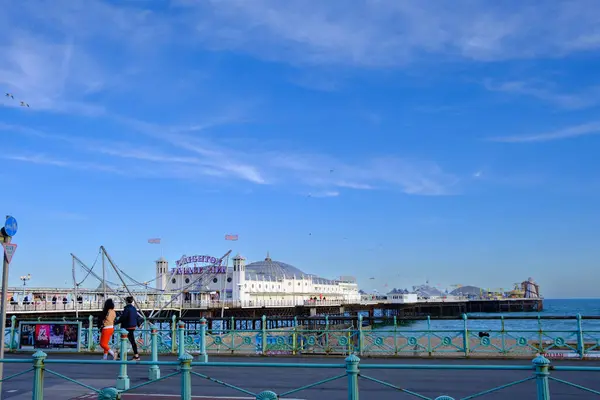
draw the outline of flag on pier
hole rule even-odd
[[[227,234],[226,236],[225,234],[225,240],[237,241],[238,240],[238,236],[237,234],[235,235],[231,235]]]
[[[159,238],[153,238],[148,240],[148,243],[153,244],[159,244],[161,243],[161,239]]]

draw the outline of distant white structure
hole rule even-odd
[[[417,293],[407,293],[404,291],[395,289],[387,293],[387,301],[390,303],[398,303],[402,304],[411,303],[418,303],[418,297]]]
[[[361,298],[355,278],[347,277],[331,280],[305,273],[297,268],[285,263],[272,260],[268,253],[266,259],[246,265],[246,259],[240,255],[234,256],[232,267],[216,265],[218,258],[207,256],[185,256],[178,260],[174,269],[168,270],[168,262],[161,258],[156,263],[157,287],[168,292],[175,292],[189,285],[202,275],[202,283],[185,291],[185,301],[198,302],[213,300],[238,301],[245,303],[263,303],[287,305],[300,305],[312,301],[341,301],[358,303]],[[202,266],[203,263],[213,264],[210,266]]]

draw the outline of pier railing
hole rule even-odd
[[[188,300],[171,302],[168,298],[164,297],[161,301],[148,301],[138,300],[137,305],[140,309],[147,310],[153,310],[163,307],[170,310],[187,309],[219,309],[224,307],[229,308],[295,307],[295,306],[328,307],[341,306],[351,304],[364,304],[387,303],[389,301],[381,300],[374,302],[363,300],[332,299],[320,300],[304,300],[300,298],[296,300],[264,300],[260,299],[254,300],[242,301],[224,300],[226,301],[212,300],[201,300],[196,301]],[[37,301],[18,302],[14,301],[7,304],[7,312],[12,313],[36,313],[42,311],[54,312],[75,311],[99,311],[103,309],[104,300],[92,301],[70,301],[64,302],[60,300],[54,301]],[[436,300],[440,302],[463,301],[466,299],[459,298],[453,299]],[[124,303],[116,299],[115,304],[117,308],[124,306]],[[429,300],[419,300],[419,302],[426,302]]]
[[[427,318],[414,327],[406,326],[395,318],[389,325],[378,326],[373,323],[377,320],[369,320],[370,325],[360,316],[355,320],[343,317],[272,320],[263,316],[260,320],[213,320],[211,325],[207,320],[177,322],[175,315],[170,321],[156,322],[154,326],[158,337],[158,352],[162,354],[176,354],[183,347],[187,352],[229,355],[347,355],[355,353],[362,357],[392,356],[390,357],[531,357],[541,354],[549,358],[600,358],[600,319],[587,319],[578,315],[569,319],[543,318],[517,319],[508,317],[478,319],[465,316],[460,320],[450,321],[453,329],[439,328],[441,322]],[[86,327],[79,327],[77,351],[98,351],[99,332],[90,316]],[[9,328],[5,332],[5,345],[10,350],[19,350],[27,340],[30,348],[34,341],[30,332],[28,338],[13,315]],[[138,346],[142,352],[150,352],[151,347],[150,336],[153,326],[147,321],[136,333]],[[118,333],[114,334],[113,343],[118,343]],[[179,340],[179,330],[183,330],[183,339]]]
[[[154,330],[152,334],[152,361],[132,362],[126,361],[128,346],[127,331],[120,330],[120,361],[110,361],[120,365],[114,387],[97,388],[54,370],[55,365],[106,365],[107,361],[99,360],[48,359],[46,353],[39,351],[33,354],[33,363],[31,367],[5,377],[3,383],[32,372],[32,400],[43,400],[45,376],[50,375],[78,385],[97,395],[97,399],[112,400],[120,399],[123,394],[134,393],[139,389],[175,377],[179,377],[180,399],[192,400],[192,385],[194,380],[201,380],[203,384],[194,391],[194,395],[201,395],[207,381],[258,400],[278,400],[334,381],[346,381],[345,389],[348,400],[358,400],[361,394],[360,385],[365,381],[425,400],[455,400],[448,395],[433,397],[408,389],[400,383],[403,379],[401,374],[392,382],[376,378],[372,374],[379,370],[454,370],[523,371],[523,378],[468,395],[462,400],[478,398],[529,382],[535,382],[535,388],[530,385],[524,391],[529,392],[528,399],[536,395],[538,400],[551,400],[551,389],[556,385],[565,385],[575,389],[581,393],[600,395],[600,391],[552,376],[550,372],[551,361],[542,356],[534,357],[532,366],[483,365],[383,364],[360,364],[360,358],[354,354],[349,355],[343,364],[287,363],[262,363],[208,362],[205,357],[199,362],[193,362],[193,356],[184,352],[180,353],[177,361],[158,361],[157,354],[158,335]],[[265,368],[290,369],[290,376],[300,369],[328,369],[331,373],[323,373],[324,379],[278,393],[270,390],[256,392],[211,376],[211,371],[218,367],[235,368]],[[130,366],[137,368],[148,367],[148,380],[132,383],[127,371]],[[578,366],[554,366],[551,372],[572,371],[600,373],[600,367]],[[8,364],[31,364],[29,359],[2,359],[0,362]],[[178,367],[175,371],[161,377],[160,367]],[[439,390],[445,392],[444,385],[445,380],[441,379],[437,383]],[[369,390],[363,392],[369,399],[374,398]],[[93,375],[93,370],[90,366],[87,370]]]

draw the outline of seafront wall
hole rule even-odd
[[[276,355],[333,356],[346,356],[356,354],[363,357],[441,357],[530,358],[540,354],[550,358],[590,359],[600,357],[600,317],[573,316],[569,317],[468,317],[464,314],[463,318],[438,320],[427,318],[409,321],[394,319],[369,320],[360,316],[356,319],[346,318],[345,323],[331,323],[330,318],[296,319],[290,324],[264,317],[244,329],[232,319],[225,325],[222,320],[209,321],[205,319],[181,321],[176,319],[147,321],[136,332],[140,352],[150,353],[152,330],[156,331],[158,354],[179,354],[182,350],[192,354],[248,355],[271,356]],[[20,321],[13,317],[5,333],[5,344],[10,351],[33,351],[39,349],[49,351],[98,352],[99,334],[91,316],[85,325],[82,321],[72,322],[68,328],[59,328],[70,323],[63,321]],[[39,325],[56,337],[38,342]],[[112,343],[119,343],[116,333]],[[66,340],[67,331],[74,336]]]

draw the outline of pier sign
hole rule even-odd
[[[226,274],[227,272],[225,266],[209,266],[201,267],[196,266],[192,267],[188,267],[172,268],[171,273],[178,275],[186,275],[201,274],[205,273],[210,274]]]
[[[17,244],[13,243],[2,243],[2,244],[4,248],[4,253],[8,264],[10,264],[17,247]]]
[[[4,227],[4,231],[7,236],[13,236],[17,233],[18,227],[18,226],[17,222],[15,218],[11,216],[7,216]]]
[[[208,273],[211,274],[226,274],[226,266],[222,265],[223,259],[207,255],[184,256],[180,259],[176,261],[176,268],[172,268],[171,272],[177,275],[188,275]],[[199,265],[197,264],[210,264],[208,265]],[[193,266],[189,265],[193,263]]]
[[[219,266],[221,265],[223,260],[212,256],[204,255],[196,255],[192,256],[184,256],[179,260],[176,261],[176,267],[182,267],[189,264],[204,263],[208,263],[213,264]]]

